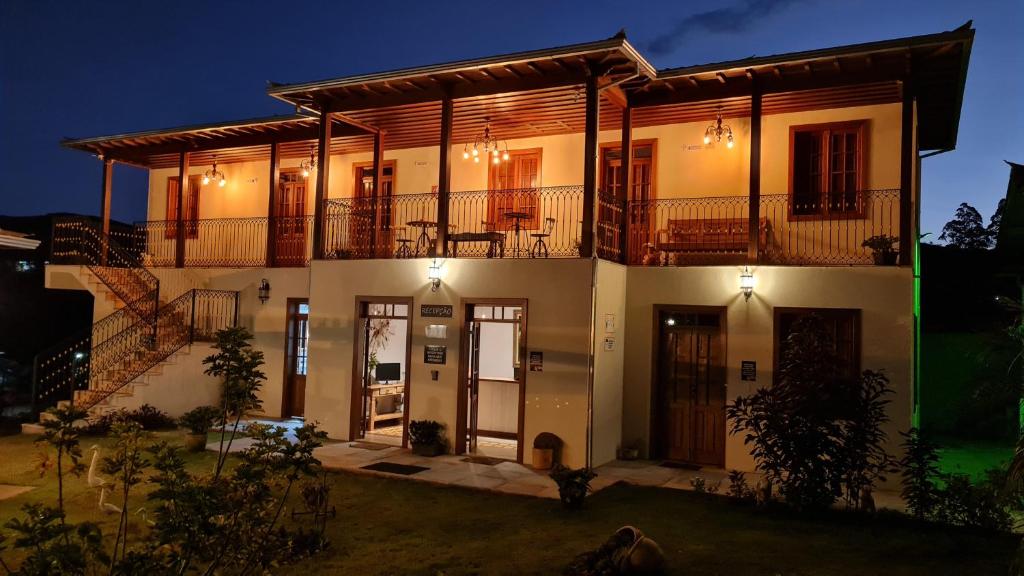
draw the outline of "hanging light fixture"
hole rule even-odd
[[[749,301],[752,295],[755,285],[753,272],[746,265],[741,272],[740,279],[740,288],[745,300]]]
[[[485,127],[482,135],[477,137],[474,141],[472,149],[467,142],[464,147],[463,156],[463,160],[473,159],[474,163],[480,163],[480,157],[489,158],[494,165],[510,159],[510,155],[508,150],[507,141],[504,142],[504,150],[498,139],[492,136],[490,132],[489,119],[485,119]]]
[[[301,173],[304,178],[308,178],[311,173],[317,168],[317,159],[315,153],[314,147],[310,145],[310,156],[308,160],[303,160],[300,164]]]
[[[721,107],[719,107],[717,115],[716,121],[708,126],[706,129],[703,141],[705,145],[710,144],[713,138],[716,143],[721,141],[724,134],[727,140],[727,147],[731,149],[734,145],[734,139],[732,130],[729,125],[723,125]]]
[[[225,174],[217,169],[216,154],[213,158],[212,168],[203,174],[202,183],[203,185],[207,185],[212,181],[217,181],[219,187],[224,187],[226,184]]]

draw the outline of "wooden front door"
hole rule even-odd
[[[273,225],[272,232],[275,244],[273,266],[305,266],[307,224],[306,217],[307,180],[297,171],[282,171],[274,204]]]
[[[305,383],[307,370],[309,326],[308,322],[309,308],[308,299],[289,299],[286,330],[285,363],[286,370],[285,377],[285,386],[282,411],[282,417],[302,417],[304,413]]]
[[[619,221],[619,210],[624,209],[628,211],[628,222],[630,237],[630,258],[639,253],[651,235],[650,208],[649,202],[655,198],[654,185],[654,168],[655,144],[652,140],[645,142],[634,142],[632,158],[632,169],[629,192],[624,190],[622,184],[622,170],[621,147],[603,147],[601,153],[601,178],[600,187],[605,199],[614,201],[615,205],[619,207],[614,209],[602,202],[598,214],[599,241],[605,246],[618,246],[617,234],[622,233]]]
[[[659,333],[656,385],[654,400],[654,446],[658,456],[672,460],[701,465],[724,467],[725,445],[725,379],[723,331],[724,325],[721,312],[717,310],[667,309],[658,313]]]
[[[352,245],[357,255],[364,257],[380,256],[394,253],[394,232],[395,226],[393,210],[393,200],[396,166],[395,161],[382,161],[382,172],[379,185],[380,191],[373,190],[373,163],[359,163],[354,166],[355,174],[353,208]]]
[[[539,193],[538,189],[541,184],[541,149],[509,151],[509,160],[489,164],[488,187],[488,206],[486,219],[487,227],[493,230],[507,230],[514,222],[504,216],[508,213],[517,212],[529,214],[530,218],[521,221],[521,228],[530,230],[539,228],[540,218]]]

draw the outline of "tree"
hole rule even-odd
[[[953,220],[945,224],[938,240],[946,241],[947,245],[963,249],[986,249],[991,247],[993,240],[992,231],[984,226],[981,214],[972,206],[966,203],[961,203],[957,209]],[[996,215],[992,215],[995,221]]]
[[[1005,210],[1006,199],[1004,196],[999,202],[991,217],[988,225],[986,229],[993,243],[998,240],[999,232],[1003,215]]]

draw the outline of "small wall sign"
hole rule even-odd
[[[424,348],[424,364],[438,364],[442,365],[446,364],[446,351],[447,347],[444,345],[426,345]]]
[[[430,324],[425,327],[425,336],[429,339],[446,339],[447,335],[447,326],[442,324]]]
[[[529,371],[534,372],[543,372],[543,352],[539,351],[529,351]]]
[[[614,333],[616,325],[615,320],[615,314],[610,313],[604,315],[605,329],[605,333]]]
[[[615,346],[615,337],[606,337],[603,342],[603,346],[605,351],[610,351],[614,350]]]
[[[749,381],[751,382],[756,381],[756,361],[741,361],[741,381]]]
[[[421,304],[421,317],[442,318],[451,318],[453,315],[453,307],[450,305],[435,305]]]

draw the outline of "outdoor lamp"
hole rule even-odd
[[[441,280],[441,276],[440,265],[436,259],[433,259],[428,269],[428,279],[431,283],[431,291],[436,292],[440,286]]]
[[[267,279],[263,278],[261,281],[260,285],[258,289],[258,296],[261,304],[265,304],[270,296],[270,285]]]
[[[740,287],[745,299],[749,301],[754,289],[754,277],[752,271],[747,267],[744,268],[740,276]]]

